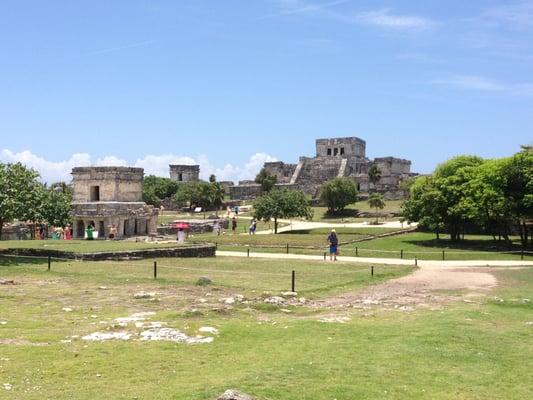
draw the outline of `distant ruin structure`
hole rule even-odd
[[[366,157],[366,141],[356,137],[346,137],[344,138],[329,138],[316,140],[316,157],[300,157],[298,163],[270,162],[264,163],[264,168],[270,173],[277,176],[277,186],[301,190],[315,198],[319,195],[320,187],[326,182],[337,177],[345,177],[353,179],[357,184],[360,193],[381,192],[387,200],[402,199],[405,195],[399,186],[402,181],[417,174],[410,173],[411,161],[399,158],[391,157],[376,158],[372,160]],[[261,186],[252,181],[246,181],[230,188],[231,199],[253,199],[261,193]],[[375,185],[369,180],[368,169],[375,164],[381,172],[381,178]]]
[[[76,167],[71,171],[73,190],[72,212],[74,220],[73,231],[74,238],[83,238],[87,227],[91,224],[98,233],[98,237],[107,237],[109,233],[109,228],[113,223],[117,229],[117,238],[155,234],[157,230],[158,209],[148,205],[142,201],[144,172],[143,168],[121,167]]]
[[[169,165],[170,171],[170,179],[171,179],[177,182],[195,182],[199,181],[199,177],[200,167],[199,165]]]

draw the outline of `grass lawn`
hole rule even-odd
[[[291,246],[304,246],[306,247],[313,246],[317,247],[326,245],[326,239],[331,229],[312,229],[312,230],[289,232],[277,234],[263,235],[234,235],[230,233],[225,235],[218,236],[212,233],[196,235],[189,240],[195,242],[208,242],[222,244],[235,244],[243,246],[260,246],[277,248],[284,247],[288,244]],[[395,231],[398,229],[384,228],[338,228],[339,236],[342,233],[341,241],[347,242],[363,238],[382,233]]]
[[[344,323],[324,323],[317,320],[333,312],[304,306],[290,307],[292,313],[281,312],[280,307],[266,306],[261,301],[221,308],[217,298],[239,293],[252,297],[265,287],[275,290],[286,290],[289,270],[296,269],[305,297],[318,297],[360,288],[372,283],[366,267],[343,264],[225,259],[162,260],[161,280],[153,282],[147,262],[115,263],[55,263],[49,273],[44,264],[0,260],[0,277],[15,280],[18,284],[0,286],[0,348],[0,385],[11,384],[11,391],[0,386],[1,399],[32,399],[55,398],[84,399],[213,399],[228,388],[237,388],[263,399],[312,400],[351,399],[528,399],[533,389],[531,378],[533,343],[531,339],[532,303],[521,300],[533,298],[533,269],[500,271],[497,275],[502,285],[487,297],[473,304],[460,302],[435,311],[423,310],[407,313],[396,310],[338,310],[351,319]],[[152,321],[166,321],[167,326],[195,336],[201,326],[216,327],[221,332],[212,343],[191,345],[166,342],[121,341],[89,342],[76,338],[97,331],[108,332],[112,319],[143,311],[155,311]],[[377,280],[405,274],[408,269],[396,267],[378,267],[384,273]],[[140,290],[157,292],[156,300],[135,300],[132,294]],[[192,283],[200,275],[209,275],[215,283],[211,286],[199,287]],[[198,298],[209,299],[205,306]]]
[[[412,259],[417,258],[423,260],[442,260],[442,251],[445,250],[445,260],[479,260],[488,259],[493,260],[502,259],[517,260],[521,259],[521,247],[517,237],[513,238],[513,246],[509,248],[501,243],[492,241],[492,236],[472,235],[466,235],[465,241],[456,244],[445,238],[436,241],[434,233],[413,232],[406,234],[369,240],[340,246],[340,254],[346,256],[374,257],[379,258],[400,258],[403,249],[403,258]],[[327,250],[327,243],[320,241],[325,235],[285,234],[269,235],[267,239],[248,239],[239,237],[238,242],[224,239],[218,241],[220,250],[239,251],[247,251],[247,247],[254,251],[279,252],[287,242],[291,245],[290,252],[296,254],[315,254],[320,255]],[[345,233],[339,230],[339,238],[341,242],[363,238],[366,230],[361,230],[361,234]],[[324,246],[319,249],[298,249],[295,245],[312,242],[316,246]],[[533,252],[524,254],[524,260],[533,260]],[[264,247],[253,247],[259,243]]]
[[[374,213],[375,209],[370,208],[367,201],[360,201],[346,207],[343,213],[334,216],[327,214],[327,207],[313,207],[314,212],[313,221],[330,222],[357,222],[372,221],[376,218],[371,218],[367,217],[363,218],[357,217],[357,212],[369,212]],[[389,201],[385,201],[385,208],[379,212],[381,213],[399,213],[401,205],[404,202],[401,200],[393,200]],[[380,218],[379,221],[384,221],[384,218]]]
[[[54,250],[85,253],[127,250],[137,250],[179,246],[178,242],[172,243],[140,242],[125,241],[119,240],[114,241],[108,240],[96,240],[92,241],[84,240],[45,240],[41,241],[33,240],[10,240],[8,241],[0,241],[0,249],[13,248],[30,248]]]

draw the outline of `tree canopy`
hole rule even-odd
[[[255,182],[261,185],[261,188],[263,193],[267,193],[271,191],[274,187],[277,182],[277,176],[275,175],[270,174],[265,168],[262,168],[255,178]]]
[[[254,206],[254,218],[261,219],[267,221],[274,220],[274,233],[277,233],[278,223],[278,219],[302,217],[303,218],[312,218],[313,213],[310,200],[302,191],[294,191],[283,188],[275,188],[270,192],[263,195],[256,199]]]
[[[358,192],[355,182],[348,178],[342,177],[340,178],[335,178],[323,184],[320,190],[320,201],[327,206],[328,213],[332,214],[343,211],[347,205],[351,204],[357,201]]]
[[[370,207],[376,209],[376,219],[375,221],[377,225],[378,219],[378,211],[379,209],[383,209],[385,206],[384,198],[383,194],[379,193],[374,193],[370,194],[368,199],[368,203]]]
[[[403,204],[403,214],[410,221],[418,222],[422,226],[437,233],[442,232],[449,233],[453,241],[458,241],[467,229],[477,229],[509,240],[509,236],[513,231],[520,235],[523,245],[527,245],[530,234],[529,222],[533,216],[533,153],[527,148],[511,157],[491,160],[484,160],[475,156],[458,156],[438,166],[432,175],[417,178],[411,188],[409,199]]]
[[[48,188],[38,181],[39,175],[35,170],[26,167],[20,163],[10,163],[6,164],[0,163],[0,239],[1,239],[3,223],[15,220],[38,222],[46,222],[53,225],[62,226],[70,221],[70,205],[71,199],[70,190],[62,190],[67,185],[55,184]]]

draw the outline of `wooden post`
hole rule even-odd
[[[292,274],[291,291],[294,292],[295,292],[295,272],[296,271],[292,270]]]
[[[374,274],[374,266],[371,266],[371,275],[373,278]]]
[[[286,249],[286,253],[289,254],[289,245],[287,242]]]
[[[154,279],[157,279],[157,261],[154,261],[153,266],[153,271]]]
[[[250,250],[251,249],[247,248],[247,257],[250,257]]]
[[[326,261],[326,257],[327,253],[325,251],[323,255],[324,257],[324,261]]]
[[[416,255],[414,259],[415,261],[415,266],[417,266],[417,259]]]
[[[444,262],[445,258],[445,250],[443,250],[442,253],[442,259]]]
[[[356,245],[355,250],[355,255],[357,258],[358,254],[358,248]]]
[[[50,271],[51,269],[51,257],[49,254],[48,259],[48,266],[47,270]]]
[[[400,252],[401,259],[403,259],[403,248]]]

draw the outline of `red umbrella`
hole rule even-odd
[[[178,221],[174,221],[172,224],[172,227],[175,228],[182,229],[186,229],[190,228],[190,224]]]

